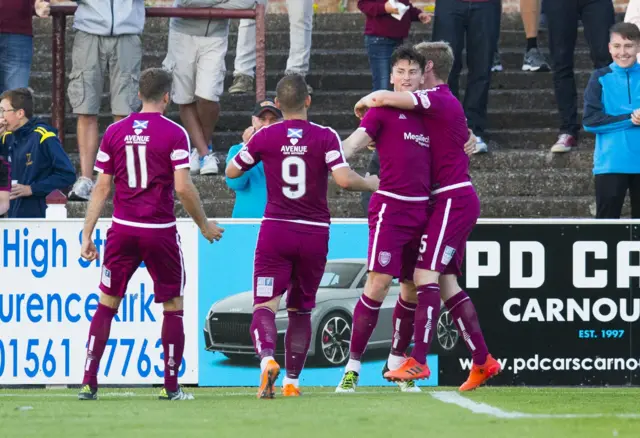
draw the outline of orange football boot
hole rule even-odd
[[[473,390],[485,383],[487,380],[501,372],[501,366],[497,360],[495,360],[489,353],[484,365],[479,365],[473,364],[468,378],[459,388],[460,391],[468,391]]]
[[[296,397],[301,396],[301,392],[299,388],[292,384],[285,384],[282,389],[282,396],[287,397]]]
[[[422,365],[418,361],[412,357],[408,357],[398,369],[387,371],[383,377],[390,381],[405,381],[427,379],[430,375],[430,371],[427,365]]]
[[[260,386],[258,390],[257,397],[263,399],[273,399],[275,394],[274,391],[274,386],[280,372],[280,367],[275,360],[269,360],[264,369],[261,373],[260,382]]]

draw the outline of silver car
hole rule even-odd
[[[308,355],[316,364],[324,366],[344,366],[349,358],[349,348],[354,308],[363,292],[368,273],[365,259],[335,259],[327,262],[324,275],[317,293],[316,306],[311,314],[312,330],[312,340]],[[212,305],[204,322],[205,350],[213,352],[220,352],[232,360],[244,361],[256,357],[250,334],[253,306],[253,294],[251,290],[230,296],[216,302]],[[389,349],[392,342],[392,314],[400,289],[399,281],[394,280],[388,295],[382,306],[377,324],[366,350],[381,349]],[[458,339],[458,333],[445,307],[441,307],[437,328],[437,338],[438,342],[434,342],[434,353],[446,353],[454,348]],[[286,297],[283,297],[276,315],[276,325],[278,332],[276,355],[284,355],[284,337],[288,323],[288,317],[286,309]]]

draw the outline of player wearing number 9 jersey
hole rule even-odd
[[[82,241],[82,256],[90,261],[99,257],[91,237],[113,182],[115,186],[113,223],[107,234],[100,286],[101,294],[99,304],[90,326],[83,384],[79,397],[82,400],[96,400],[98,387],[97,372],[109,336],[111,321],[116,314],[130,279],[143,261],[153,281],[155,302],[163,304],[164,314],[161,337],[164,355],[164,386],[159,398],[166,400],[185,400],[194,398],[179,387],[177,379],[184,349],[183,310],[183,295],[186,282],[184,264],[174,212],[174,188],[187,211],[209,241],[218,240],[223,230],[207,220],[189,174],[189,139],[184,129],[162,115],[169,102],[169,92],[172,84],[171,75],[161,69],[148,69],[141,74],[139,94],[143,104],[142,112],[129,116],[107,128],[98,153],[95,167],[99,175],[87,212]]]
[[[256,351],[261,359],[261,376],[258,398],[273,398],[275,381],[281,369],[273,357],[278,334],[275,323],[275,315],[282,295],[286,292],[289,321],[285,338],[285,361],[286,375],[283,388],[283,396],[300,396],[298,378],[304,364],[311,340],[311,312],[315,305],[315,296],[324,272],[328,250],[330,215],[327,201],[328,179],[330,171],[338,185],[348,190],[363,191],[376,191],[377,177],[362,178],[350,168],[344,157],[340,139],[334,130],[307,121],[307,109],[311,102],[304,79],[299,75],[288,75],[279,81],[276,91],[276,105],[282,110],[284,121],[260,129],[226,167],[226,175],[230,178],[237,178],[261,161],[263,162],[267,188],[267,205],[260,229],[255,253],[253,286],[254,298],[254,312],[250,330]]]

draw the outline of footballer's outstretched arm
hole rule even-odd
[[[416,102],[414,96],[409,92],[398,92],[383,90],[379,90],[369,94],[358,101],[353,109],[358,118],[362,118],[368,109],[370,108],[386,106],[402,109],[410,110],[414,109]]]
[[[371,137],[367,134],[366,130],[362,128],[358,128],[345,140],[342,143],[344,155],[347,160],[351,158],[355,153],[367,147],[372,141]]]
[[[86,259],[90,261],[95,260],[99,256],[95,247],[92,241],[92,235],[105,203],[111,191],[111,187],[113,176],[106,173],[99,173],[96,183],[91,195],[85,218],[82,241],[82,246],[81,255]]]
[[[347,166],[342,166],[332,171],[332,175],[337,184],[342,188],[346,190],[363,192],[367,191],[374,192],[378,189],[379,184],[379,180],[377,176],[373,175],[365,177],[364,178]]]

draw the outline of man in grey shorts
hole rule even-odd
[[[218,173],[218,160],[211,152],[212,148],[211,144],[213,133],[219,117],[220,109],[219,101],[224,88],[224,80],[226,72],[225,59],[228,45],[229,19],[197,19],[171,18],[167,54],[162,66],[173,74],[172,100],[179,105],[180,117],[194,147],[190,159],[191,173],[205,175]],[[174,7],[209,7],[225,9],[249,9],[255,7],[256,0],[175,0]]]
[[[70,200],[88,201],[93,187],[93,167],[95,162],[99,138],[98,119],[104,87],[105,72],[109,73],[111,111],[116,122],[138,109],[140,102],[137,96],[142,54],[142,48],[140,36],[143,31],[145,19],[144,0],[82,0],[78,5],[74,20],[75,35],[72,53],[72,67],[68,88],[68,97],[74,113],[78,115],[77,128],[77,140],[80,154],[81,174],[69,195]]]
[[[295,73],[304,76],[308,75],[312,36],[313,16],[313,0],[287,0],[286,5],[288,13],[290,26],[290,50],[285,70],[285,74]],[[242,19],[239,24],[234,67],[234,81],[228,91],[232,94],[247,93],[253,91],[256,61],[256,47],[255,20],[249,19]],[[309,95],[313,92],[313,88],[307,84]],[[257,0],[262,4],[266,4],[268,0]]]

